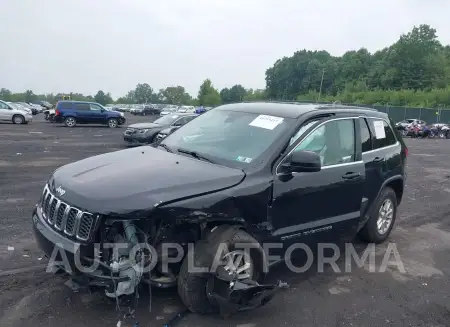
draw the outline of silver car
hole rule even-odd
[[[0,121],[12,122],[15,124],[26,124],[32,121],[32,115],[30,111],[25,110],[18,106],[13,103],[7,102],[0,100]]]

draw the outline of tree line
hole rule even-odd
[[[265,100],[275,101],[279,100],[326,101],[339,100],[343,103],[352,103],[397,106],[440,107],[450,106],[450,46],[441,44],[434,29],[428,25],[414,26],[409,33],[401,35],[394,44],[373,53],[364,48],[347,52],[341,56],[333,56],[326,51],[311,51],[306,49],[295,52],[292,56],[279,59],[265,73],[266,89],[249,89],[239,84],[220,90],[216,89],[211,80],[207,79],[202,83],[196,96],[190,95],[183,86],[171,86],[163,89],[155,90],[147,83],[140,83],[126,94],[114,101],[111,94],[100,90],[94,95],[85,95],[77,93],[51,94],[34,94],[32,90],[28,90],[23,93],[13,93],[5,88],[0,88],[0,99],[8,101],[22,101],[33,102],[41,99],[54,103],[64,95],[70,95],[73,100],[95,101],[104,104],[116,103],[129,104],[159,103],[213,106],[224,103]]]

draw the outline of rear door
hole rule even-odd
[[[365,205],[363,209],[363,214],[366,214],[369,209],[368,205],[374,202],[384,182],[393,176],[402,174],[401,144],[397,139],[395,134],[388,121],[382,118],[368,117],[361,117],[359,121],[360,125],[362,149],[362,158],[364,162],[367,177],[364,189],[364,195],[363,200]]]

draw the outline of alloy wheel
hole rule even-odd
[[[388,231],[391,226],[393,220],[394,214],[394,206],[391,199],[385,199],[380,208],[377,223],[377,227],[378,233],[382,235],[386,233]]]

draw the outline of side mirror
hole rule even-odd
[[[291,155],[288,161],[287,161],[282,165],[283,169],[286,173],[299,172],[317,172],[321,170],[321,160],[320,156],[316,153],[311,151],[294,151]]]

